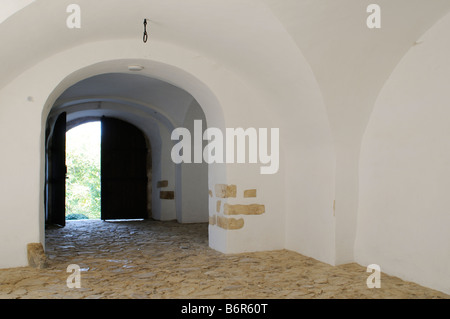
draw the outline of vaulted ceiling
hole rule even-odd
[[[22,0],[13,5],[11,1],[5,2],[3,15],[12,14],[0,24],[1,59],[0,87],[33,65],[57,53],[85,43],[120,38],[134,38],[141,42],[144,18],[149,19],[150,39],[175,44],[216,61],[219,66],[231,69],[268,87],[282,87],[290,82],[289,69],[279,65],[288,49],[297,48],[299,57],[306,58],[321,90],[332,128],[338,127],[343,119],[356,119],[341,132],[342,137],[363,129],[379,90],[403,55],[419,40],[422,34],[450,11],[449,0],[424,0],[377,0],[382,10],[382,28],[374,30],[366,27],[367,6],[374,1],[362,0],[205,0],[137,0],[131,1],[109,0],[80,0],[76,2],[81,8],[82,28],[75,31],[66,27],[66,7],[74,1],[48,0]]]

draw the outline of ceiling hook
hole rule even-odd
[[[143,42],[146,43],[148,39],[147,28],[147,19],[144,19],[144,31],[143,38]]]

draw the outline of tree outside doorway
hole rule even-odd
[[[66,191],[66,220],[89,219],[100,219],[101,213],[101,184],[100,173],[101,124],[100,122],[90,122],[78,126],[70,130],[66,134],[66,162],[67,168]]]

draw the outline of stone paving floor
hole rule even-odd
[[[49,299],[77,299],[82,298],[113,299],[117,298],[134,299],[154,298],[187,299],[235,298],[280,299],[337,298],[341,299],[392,298],[408,299],[413,298],[439,298],[450,299],[448,295],[383,274],[381,274],[381,289],[368,289],[366,285],[368,274],[365,268],[355,264],[350,264],[334,267],[287,250],[234,254],[223,254],[208,248],[208,224],[181,225],[175,222],[139,221],[115,222],[93,221],[69,221],[65,228],[46,229],[46,252],[49,266],[43,270],[25,267],[0,270],[0,298]],[[66,272],[69,264],[78,264],[81,270],[80,280],[81,288],[68,288],[67,279],[72,273]]]

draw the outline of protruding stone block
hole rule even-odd
[[[235,230],[243,228],[244,224],[244,220],[243,219],[227,218],[222,216],[218,216],[217,219],[217,226],[218,226],[224,229],[231,230]]]
[[[171,200],[173,200],[175,196],[174,193],[174,191],[161,191],[160,194],[160,199]]]
[[[221,198],[228,198],[232,197],[235,198],[237,193],[237,189],[236,185],[216,184],[215,187],[215,193],[216,197]]]
[[[162,180],[164,181],[158,181],[157,184],[157,188],[161,188],[168,187],[168,181],[166,180]]]
[[[218,212],[219,214],[221,207],[221,200],[218,200],[216,204],[216,212]]]
[[[266,206],[257,204],[243,205],[236,205],[224,204],[224,214],[227,215],[260,215],[264,213],[265,211],[265,207]]]
[[[47,260],[43,247],[44,246],[40,243],[30,243],[28,244],[27,245],[27,251],[28,263],[30,267],[41,269],[48,267]]]
[[[258,195],[256,195],[257,191],[256,189],[248,189],[250,190],[245,190],[244,193],[244,198],[254,198]]]

